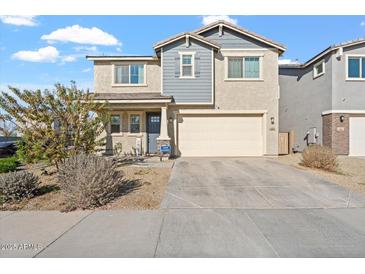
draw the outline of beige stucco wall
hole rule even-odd
[[[159,61],[138,61],[133,62],[129,61],[94,61],[94,92],[98,93],[131,92],[139,91],[142,92],[161,92],[161,69]],[[146,71],[145,75],[146,79],[146,85],[130,86],[121,86],[113,85],[113,64],[129,64],[131,63],[146,64]]]
[[[134,148],[136,148],[136,139],[141,137],[142,143],[142,154],[147,151],[147,145],[146,122],[146,111],[139,109],[132,109],[128,110],[111,110],[110,115],[117,114],[121,115],[121,133],[116,133],[110,134],[110,130],[109,126],[105,132],[104,130],[102,137],[107,136],[106,140],[106,144],[105,151],[107,154],[111,154],[114,148],[117,143],[122,143],[122,147],[123,153],[128,153],[126,154],[135,153]],[[141,115],[141,132],[138,134],[134,134],[129,132],[129,114],[134,113]]]
[[[266,155],[278,155],[278,108],[279,100],[278,57],[278,53],[274,50],[263,50],[251,51],[239,51],[239,55],[249,55],[262,54],[262,81],[229,81],[225,80],[225,66],[224,55],[228,54],[225,52],[216,54],[215,63],[215,108],[223,110],[267,110],[267,114],[263,116],[266,127]],[[274,117],[274,125],[271,125],[270,117]],[[238,54],[237,50],[234,54]]]

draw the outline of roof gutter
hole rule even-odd
[[[132,56],[134,57],[127,56],[86,56],[87,61],[88,60],[95,61],[135,61],[151,61],[158,60],[158,57],[152,56],[144,57],[146,56]]]

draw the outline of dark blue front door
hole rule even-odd
[[[161,117],[160,113],[147,113],[147,131],[148,149],[148,153],[157,153],[157,139],[160,134],[160,121]]]

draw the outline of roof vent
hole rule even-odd
[[[219,24],[219,36],[220,38],[223,34],[223,24]]]
[[[337,50],[336,57],[337,59],[341,59],[341,57],[343,54],[343,47],[341,47]]]
[[[185,39],[186,38],[185,44],[187,48],[188,48],[190,44],[189,39],[189,35],[186,35]]]

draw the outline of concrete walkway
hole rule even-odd
[[[176,162],[166,196],[160,210],[148,211],[130,211],[126,210],[106,211],[80,211],[68,213],[62,213],[51,211],[40,211],[0,212],[0,257],[365,257],[365,197],[323,180],[308,173],[281,164],[269,159],[242,159],[180,159]]]
[[[106,211],[65,213],[51,212],[32,212],[2,213],[0,220],[0,242],[1,246],[0,257],[365,257],[365,208],[348,208],[346,209],[277,209],[267,210],[227,209],[171,209],[151,211]]]

